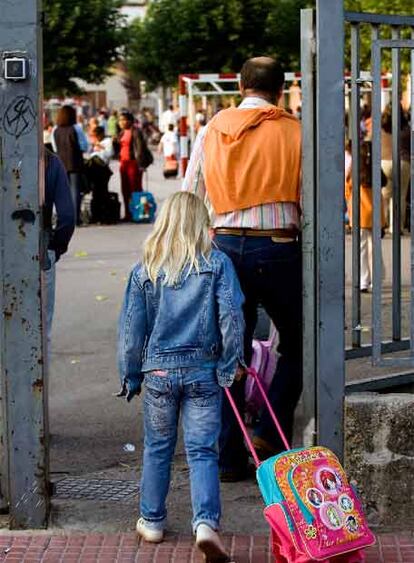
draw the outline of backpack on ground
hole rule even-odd
[[[291,449],[267,397],[260,379],[254,371],[250,369],[250,375],[255,378],[260,393],[287,450],[261,463],[257,455],[245,425],[228,388],[225,390],[257,467],[257,480],[265,504],[264,515],[271,528],[273,553],[277,563],[360,563],[366,560],[362,549],[375,544],[375,538],[368,527],[359,498],[350,484],[338,459],[331,451],[323,447],[316,447]]]
[[[141,223],[153,223],[157,206],[154,196],[151,192],[146,191],[144,192],[133,192],[131,198],[130,205],[129,205],[133,223],[134,222]]]

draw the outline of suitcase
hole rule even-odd
[[[169,178],[173,178],[177,177],[178,173],[178,161],[173,157],[166,157],[164,163],[164,167],[163,172],[164,178],[168,179]]]
[[[119,199],[118,194],[114,192],[108,192],[106,198],[104,209],[102,211],[102,222],[108,224],[117,224],[120,220],[120,215],[121,205]]]
[[[337,457],[328,448],[318,447],[291,449],[288,442],[268,400],[262,384],[255,370],[249,369],[249,375],[254,378],[277,430],[287,450],[260,463],[245,425],[228,388],[225,390],[257,467],[257,480],[265,504],[264,515],[271,529],[273,553],[277,563],[360,563],[366,560],[362,549],[375,544],[375,538],[368,527],[359,498],[348,482],[346,475]]]

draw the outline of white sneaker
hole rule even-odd
[[[139,518],[136,525],[136,530],[138,535],[142,537],[146,541],[152,543],[159,543],[163,541],[164,535],[164,530],[159,530],[153,529],[148,526],[143,518]]]
[[[204,554],[206,559],[209,563],[228,562],[230,559],[225,549],[217,532],[207,525],[202,523],[197,527],[196,534],[196,545]]]

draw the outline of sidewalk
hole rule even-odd
[[[44,533],[30,533],[22,532],[14,534],[6,532],[0,535],[0,561],[30,563],[38,562],[53,563],[62,562],[73,563],[77,562],[88,563],[126,563],[130,562],[147,563],[202,563],[203,559],[199,552],[194,548],[192,538],[181,536],[167,536],[167,540],[161,544],[155,545],[138,542],[134,533],[112,534],[82,534],[72,533],[68,535]],[[414,563],[414,534],[408,533],[402,535],[386,534],[379,536],[376,546],[367,550],[367,563]],[[273,559],[270,553],[268,535],[240,536],[225,536],[224,540],[231,553],[235,563],[272,563]]]

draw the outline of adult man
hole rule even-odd
[[[55,265],[61,255],[66,252],[75,227],[75,211],[68,179],[66,171],[59,157],[45,148],[45,200],[43,212],[43,225],[45,241],[42,265],[45,275],[46,301],[46,325],[49,345],[54,311],[55,293]],[[53,208],[56,208],[57,222],[54,229],[52,225]]]
[[[270,57],[259,57],[248,60],[242,67],[240,86],[243,101],[238,108],[229,108],[218,113],[197,138],[186,175],[183,188],[205,197],[213,213],[212,218],[217,246],[229,255],[236,268],[246,300],[244,312],[246,321],[245,350],[246,361],[250,362],[252,338],[257,319],[257,306],[262,305],[278,329],[280,342],[278,349],[280,356],[275,376],[269,393],[269,397],[289,440],[292,436],[294,411],[302,390],[302,345],[301,251],[298,240],[300,221],[300,162],[301,144],[300,125],[297,119],[276,105],[283,92],[284,73],[278,64]],[[223,481],[236,481],[248,476],[248,456],[235,418],[228,403],[225,399],[223,405],[223,426],[220,441],[220,459],[221,477]],[[265,458],[284,448],[267,413],[263,413],[254,429],[254,443],[260,457]],[[244,381],[233,384],[232,393],[240,409],[244,409]]]

